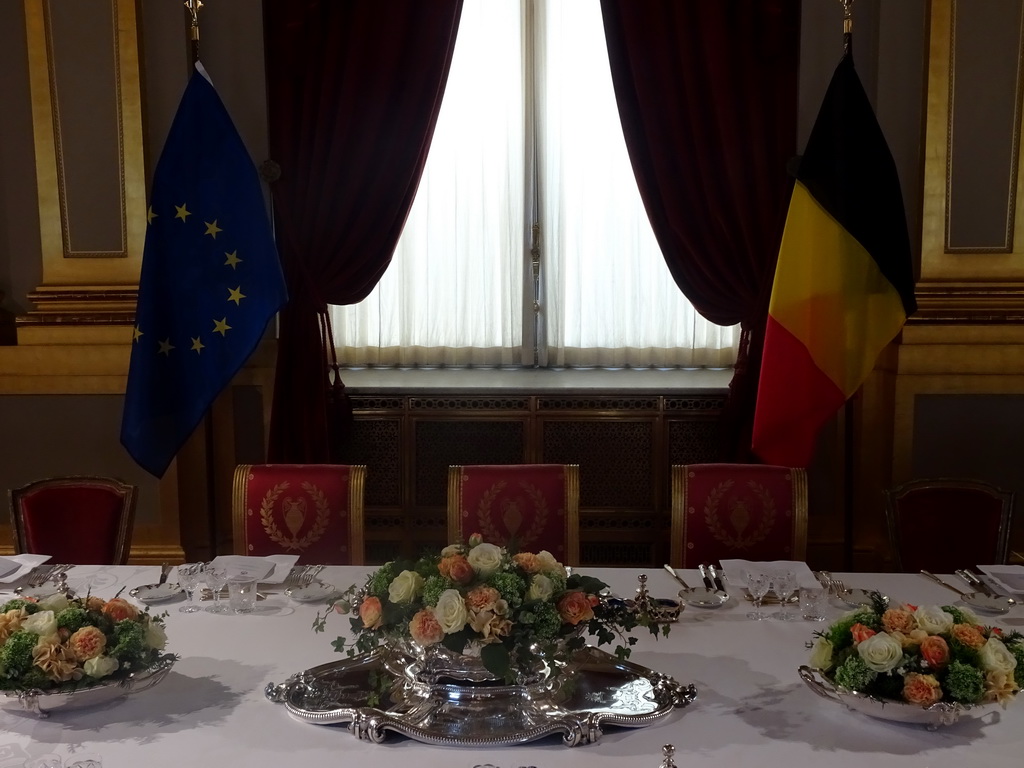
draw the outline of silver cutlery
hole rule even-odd
[[[920,573],[930,580],[956,593],[962,597],[968,596],[967,593],[948,583],[932,573],[926,570],[921,570]]]
[[[699,573],[706,588],[711,591],[715,591],[715,586],[709,575],[705,565],[701,563],[698,567]]]
[[[712,563],[707,568],[708,572],[712,579],[717,590],[723,594],[727,594],[723,580],[724,572],[718,571]]]
[[[313,583],[315,578],[325,566],[322,565],[318,565],[314,566],[309,566],[306,571],[302,576],[300,580],[300,584],[302,587],[306,587]]]
[[[163,563],[161,566],[161,570],[158,582],[157,581],[158,586],[164,584],[167,580],[172,567],[169,563]]]
[[[979,590],[985,596],[999,600],[1004,600],[1011,606],[1018,604],[1018,601],[1011,597],[997,592],[987,583],[976,574],[966,569],[962,569],[955,572],[959,577],[975,590]]]
[[[667,564],[662,567],[672,576],[672,578],[676,581],[686,590],[691,590],[691,588],[678,574],[674,568]]]

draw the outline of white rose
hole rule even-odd
[[[147,625],[145,637],[145,642],[148,647],[158,650],[162,650],[165,646],[167,641],[167,635],[163,626],[157,622],[151,621]]]
[[[110,675],[119,668],[119,662],[115,659],[108,656],[103,655],[87,660],[83,665],[84,672],[89,676],[98,679]]]
[[[981,625],[982,623],[979,617],[971,610],[965,606],[958,608],[968,624]]]
[[[464,545],[458,544],[452,544],[443,548],[440,553],[441,557],[446,557],[459,554],[464,554],[465,550]]]
[[[547,601],[552,597],[553,591],[553,584],[550,578],[542,574],[535,574],[532,579],[526,595],[526,601]]]
[[[39,611],[23,620],[20,628],[43,637],[57,633],[58,628],[55,618],[54,612],[50,610]]]
[[[938,606],[923,606],[918,608],[915,614],[919,628],[924,630],[930,634],[942,634],[948,632],[952,627],[954,623],[954,619],[952,615],[944,611]]]
[[[468,562],[481,577],[486,578],[495,572],[500,568],[504,554],[504,550],[496,545],[488,543],[481,543],[470,550],[467,556]]]
[[[67,597],[61,593],[55,593],[40,600],[38,604],[43,609],[52,611],[56,614],[67,608],[69,604]]]
[[[833,650],[833,646],[831,642],[823,637],[818,637],[811,648],[809,663],[812,668],[824,671],[830,668],[832,664]]]
[[[388,588],[389,600],[393,603],[410,603],[421,593],[424,582],[423,578],[416,572],[405,570],[400,573],[391,583]]]
[[[540,573],[555,573],[564,576],[565,570],[562,564],[558,562],[554,556],[549,551],[543,550],[536,554],[539,567]]]
[[[445,634],[451,634],[460,630],[465,626],[468,619],[468,611],[463,598],[459,591],[454,589],[450,589],[442,592],[434,609],[434,615]]]
[[[903,650],[901,642],[897,639],[884,632],[880,632],[861,642],[856,647],[859,655],[867,667],[879,673],[887,672],[897,667],[902,660]]]
[[[1017,663],[1016,658],[1006,647],[1001,640],[995,637],[990,637],[979,651],[981,664],[986,671],[1002,672],[1008,675],[1013,673]]]

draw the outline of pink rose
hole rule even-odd
[[[410,622],[409,629],[413,640],[424,647],[439,643],[444,637],[444,632],[431,609],[422,609],[414,615]]]
[[[476,574],[466,557],[460,554],[456,554],[441,559],[438,565],[439,574],[459,584],[465,585],[473,581]]]
[[[949,661],[949,649],[945,640],[941,636],[931,635],[921,641],[919,652],[924,660],[932,667],[938,669],[946,666]]]
[[[574,591],[564,595],[557,605],[559,614],[563,621],[575,626],[582,621],[588,621],[594,618],[593,607],[588,596],[582,592]]]
[[[372,596],[362,601],[359,608],[359,614],[365,628],[373,630],[379,628],[382,623],[382,605],[378,597]]]
[[[866,626],[859,623],[857,623],[852,626],[850,630],[855,644],[858,644],[876,634],[876,631]]]
[[[903,698],[910,703],[924,706],[928,706],[937,702],[942,699],[942,691],[938,680],[932,675],[925,675],[917,673],[910,673],[906,675],[903,693]]]
[[[106,647],[106,637],[102,631],[93,626],[84,626],[69,636],[67,645],[76,658],[83,662],[101,655]]]
[[[102,613],[110,617],[113,621],[117,622],[130,619],[134,619],[138,616],[138,612],[136,608],[125,600],[121,598],[114,598],[106,602],[102,609]]]

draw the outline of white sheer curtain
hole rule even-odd
[[[332,309],[340,361],[352,365],[513,365],[532,362],[535,343],[541,364],[554,366],[655,367],[728,366],[734,362],[739,329],[714,326],[698,315],[673,282],[648,223],[628,159],[614,99],[598,0],[466,0],[448,84],[423,179],[391,265],[374,292],[359,305]],[[541,234],[540,336],[535,339],[527,252],[535,199]],[[535,142],[537,169],[526,157]]]

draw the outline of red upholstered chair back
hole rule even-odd
[[[972,568],[978,565],[1007,563],[1009,549],[1009,536],[1014,494],[983,482],[957,479],[919,479],[885,491],[890,540],[896,569],[914,573],[923,569],[939,573],[952,573],[959,568]]]
[[[579,492],[578,465],[526,464],[521,465],[469,465],[449,467],[448,500],[448,533],[450,543],[464,542],[468,536],[478,532],[487,542],[510,547],[517,551],[548,551],[564,565],[579,565]]]
[[[366,468],[361,465],[344,465],[260,464],[236,466],[233,487],[233,529],[235,553],[245,555],[298,554],[300,564],[364,564],[364,491]]]
[[[114,478],[91,476],[67,476],[36,481],[10,491],[10,503],[16,553],[51,554],[53,562],[75,564],[124,564],[128,561],[136,502],[136,487]]]
[[[736,464],[692,464],[672,466],[672,502],[671,565],[682,568],[731,558],[753,560],[804,560],[806,555],[807,506],[807,483],[805,469],[766,465]]]

